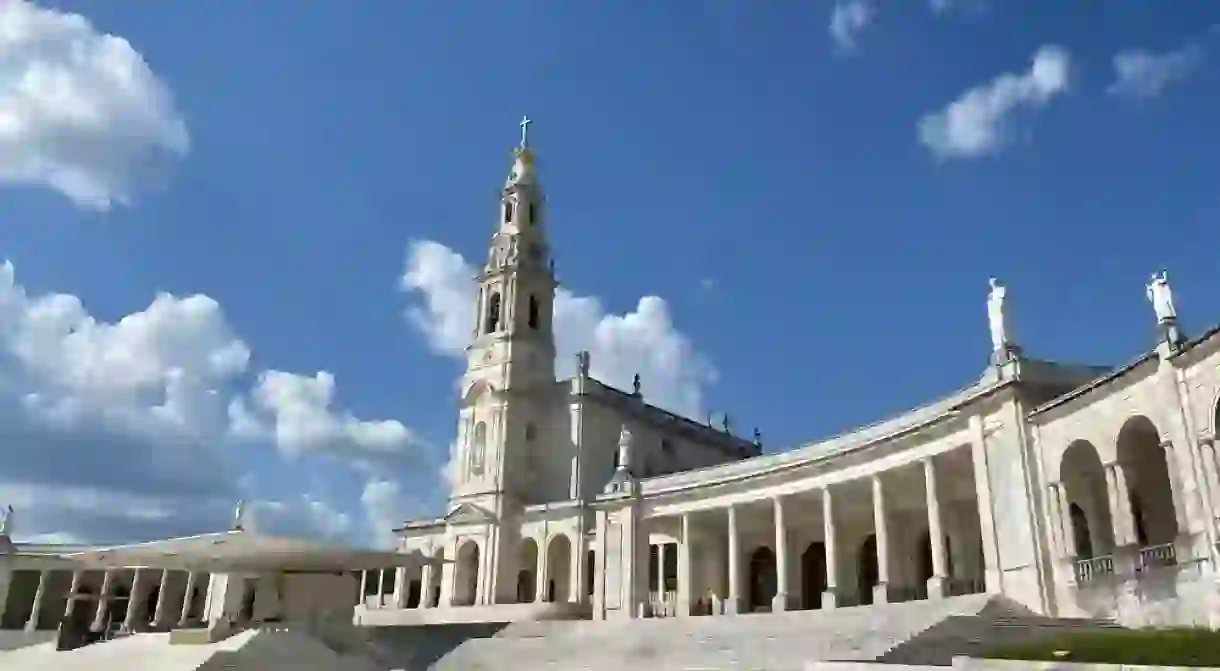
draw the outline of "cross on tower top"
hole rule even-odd
[[[528,145],[528,125],[534,122],[526,116],[524,116],[519,124],[521,131],[520,147],[525,149]]]

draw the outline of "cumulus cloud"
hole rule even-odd
[[[239,496],[249,497],[264,529],[326,535],[351,532],[353,520],[329,514],[332,507],[313,497],[268,502],[238,483],[248,449],[229,438],[238,435],[259,440],[283,454],[324,453],[353,461],[367,454],[400,455],[411,433],[398,421],[364,421],[335,408],[335,380],[324,371],[311,377],[276,371],[263,372],[245,394],[251,350],[229,324],[218,302],[205,295],[158,294],[147,308],[107,323],[92,316],[78,297],[68,294],[31,295],[18,281],[12,263],[0,264],[0,457],[6,465],[0,476],[0,503],[18,508],[18,537],[59,537],[111,542],[154,538],[227,528],[233,503]],[[249,410],[245,416],[231,417],[233,404]]]
[[[641,375],[646,398],[654,404],[695,417],[700,416],[704,388],[715,381],[718,374],[709,360],[695,349],[689,338],[674,326],[667,302],[653,295],[641,298],[633,311],[622,314],[609,314],[599,299],[559,289],[556,296],[554,323],[557,353],[556,374],[565,377],[574,374],[576,353],[584,349],[591,352],[591,373],[600,381],[627,390],[636,372]],[[410,321],[421,330],[436,352],[463,358],[474,329],[475,270],[460,254],[435,241],[415,241],[410,246],[400,286],[418,301],[407,310]]]
[[[1108,92],[1113,96],[1131,99],[1150,99],[1158,96],[1170,86],[1187,78],[1202,64],[1204,56],[1202,49],[1195,45],[1189,45],[1181,49],[1158,54],[1141,49],[1126,49],[1115,54],[1112,63],[1116,78],[1108,88]]]
[[[413,435],[403,424],[395,420],[360,420],[347,412],[334,411],[335,383],[334,376],[321,370],[312,377],[274,370],[261,373],[247,400],[238,397],[229,405],[233,433],[241,438],[270,440],[288,456],[298,456],[304,452],[327,449],[360,455],[400,453],[412,443]]]
[[[1005,73],[988,83],[968,90],[941,111],[924,116],[918,123],[919,140],[939,158],[972,158],[994,153],[1003,147],[1010,134],[1013,116],[1020,111],[1041,108],[1066,91],[1069,85],[1070,61],[1067,51],[1054,46],[1044,46],[1035,53],[1030,69],[1022,74]]]
[[[129,204],[137,189],[157,177],[171,159],[184,155],[190,147],[186,123],[176,109],[171,94],[132,45],[120,37],[99,32],[82,16],[39,7],[24,0],[0,0],[0,184],[51,187],[86,209],[107,210],[115,204]]]
[[[857,36],[872,23],[876,15],[875,9],[868,0],[837,0],[832,9],[829,27],[830,34],[836,45],[843,50],[853,50],[857,45]]]

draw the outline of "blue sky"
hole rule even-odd
[[[1195,333],[1220,320],[1220,260],[1214,241],[1220,203],[1215,177],[1220,6],[1184,2],[1063,3],[990,0],[870,2],[714,0],[664,3],[294,1],[166,3],[0,1],[0,252],[13,265],[13,284],[0,283],[0,502],[16,505],[19,537],[118,541],[208,530],[227,524],[234,499],[245,496],[258,527],[384,543],[390,523],[441,510],[463,335],[470,319],[468,267],[484,255],[520,117],[527,113],[550,203],[550,231],[564,290],[557,318],[563,367],[579,347],[594,350],[594,374],[623,386],[637,370],[652,401],[699,416],[728,410],[739,432],[761,427],[768,449],[784,449],[910,407],[970,382],[987,365],[986,280],[994,274],[1007,283],[1016,338],[1032,356],[1092,363],[1121,363],[1151,345],[1155,322],[1142,288],[1150,272],[1167,267],[1183,324]]]

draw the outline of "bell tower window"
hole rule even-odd
[[[536,223],[536,214],[535,205],[531,202],[528,207],[529,221],[530,225]]]
[[[535,329],[539,328],[539,307],[537,299],[534,295],[530,295],[528,305],[528,324],[531,329]]]
[[[503,219],[505,223],[511,223],[513,220],[513,202],[505,200],[503,204]]]
[[[497,331],[499,327],[501,312],[501,296],[498,292],[492,294],[489,302],[484,331],[487,333],[493,333]]]

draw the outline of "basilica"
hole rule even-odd
[[[525,621],[719,617],[908,602],[935,602],[971,594],[1000,595],[1030,611],[1051,616],[1113,619],[1125,625],[1178,624],[1220,626],[1218,518],[1220,487],[1215,441],[1220,422],[1220,327],[1189,337],[1180,330],[1168,277],[1159,272],[1147,284],[1148,322],[1160,334],[1147,350],[1118,368],[1042,361],[1012,342],[1005,315],[1006,288],[993,278],[986,304],[993,353],[986,368],[959,389],[902,414],[825,439],[765,455],[758,440],[650,405],[638,378],[629,391],[596,380],[589,353],[578,354],[575,377],[557,380],[552,322],[556,283],[548,239],[546,202],[525,122],[496,211],[498,220],[479,276],[451,459],[453,486],[444,517],[407,521],[395,530],[395,552],[368,551],[252,534],[236,523],[230,531],[114,548],[14,544],[8,517],[0,531],[0,627],[35,632],[73,625],[82,632],[117,627],[128,631],[231,628],[244,622],[327,617],[380,627]]]
[[[637,382],[631,391],[612,388],[591,376],[589,353],[578,354],[576,377],[556,381],[551,315],[556,285],[547,237],[546,203],[524,122],[513,166],[501,192],[498,222],[480,275],[452,460],[457,472],[445,517],[409,521],[397,530],[402,551],[423,558],[415,568],[367,573],[355,621],[371,625],[576,618],[604,619],[715,616],[938,599],[975,593],[1003,594],[1039,614],[1114,618],[1126,623],[1220,623],[1216,596],[1217,520],[1220,490],[1214,441],[1220,392],[1220,337],[1215,329],[1188,340],[1180,332],[1167,276],[1160,272],[1146,286],[1159,341],[1125,366],[1110,368],[1043,361],[1027,354],[1009,338],[1003,306],[1007,289],[993,278],[987,303],[992,349],[991,365],[959,390],[892,418],[786,451],[763,455],[760,444],[650,405]]]

